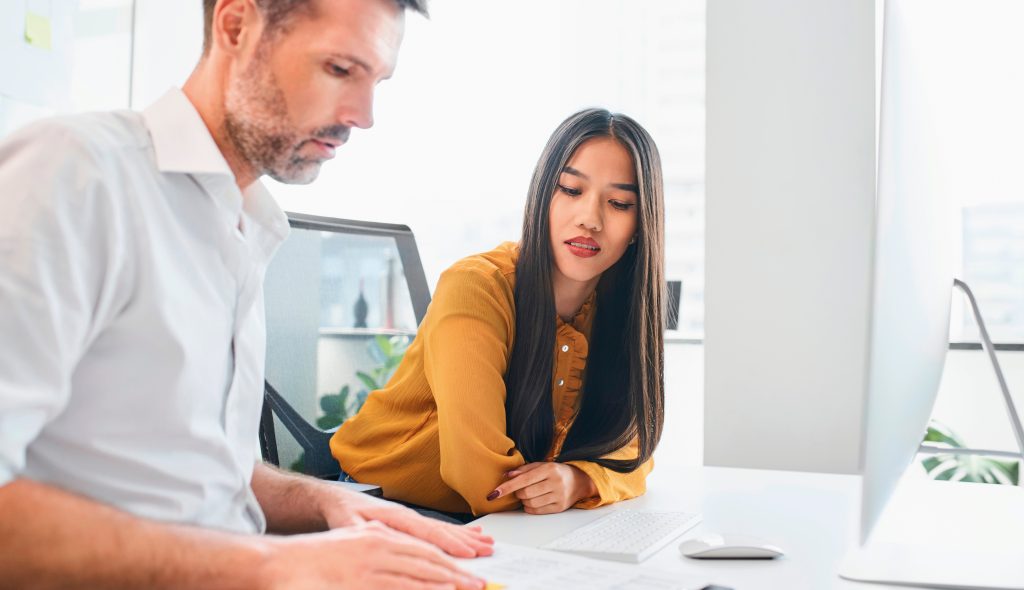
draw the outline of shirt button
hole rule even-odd
[[[564,385],[564,380],[560,379],[558,382],[558,386],[560,386],[560,387]]]
[[[567,352],[569,351],[569,347],[568,345],[564,345],[561,347],[561,351],[563,352]]]

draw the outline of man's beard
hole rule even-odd
[[[336,143],[346,141],[350,128],[343,125],[331,125],[319,128],[305,139],[292,127],[284,94],[268,64],[269,42],[266,47],[258,48],[252,62],[241,76],[233,81],[226,94],[224,132],[240,158],[254,169],[257,175],[268,175],[279,182],[291,184],[308,184],[317,178],[323,159],[302,156],[298,151],[313,137],[329,139]]]

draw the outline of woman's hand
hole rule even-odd
[[[488,496],[488,500],[493,500],[513,493],[522,502],[525,512],[532,514],[548,514],[561,512],[571,507],[580,500],[597,495],[598,491],[589,476],[581,470],[571,465],[553,462],[537,462],[524,465],[505,474],[508,479]]]

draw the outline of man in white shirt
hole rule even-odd
[[[393,72],[402,35],[405,9],[425,10],[420,0],[206,0],[205,54],[182,90],[173,90],[145,111],[81,115],[34,123],[0,144],[0,587],[165,588],[481,588],[484,583],[459,569],[445,553],[465,557],[491,554],[491,541],[478,530],[425,519],[408,509],[351,492],[330,483],[283,473],[262,464],[255,454],[265,348],[262,283],[267,262],[288,232],[288,221],[258,180],[264,173],[284,182],[311,182],[353,127],[371,127],[373,87]],[[264,531],[305,535],[266,536]]]

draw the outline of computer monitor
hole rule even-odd
[[[875,234],[865,399],[861,456],[862,474],[860,541],[864,544],[894,488],[916,454],[932,412],[947,353],[954,270],[950,200],[942,176],[945,164],[941,131],[929,94],[938,86],[932,78],[934,53],[929,53],[929,44],[937,41],[927,26],[921,26],[921,10],[928,10],[927,2],[891,0],[885,2],[881,85]]]
[[[983,540],[1001,518],[984,504],[989,501],[1001,502],[1007,516],[1022,512],[1024,502],[999,486],[930,482],[929,490],[941,492],[919,500],[929,508],[897,522],[902,526],[925,529],[940,513],[942,521],[962,523],[972,519],[952,517],[957,511],[973,510],[979,515],[969,526],[949,525],[942,535],[927,537],[903,530],[899,540],[877,539],[877,523],[920,448],[936,398],[949,345],[949,322],[954,281],[951,183],[943,174],[956,164],[947,158],[947,126],[964,113],[946,111],[942,99],[958,82],[945,69],[950,63],[948,27],[936,25],[960,14],[963,9],[948,2],[925,0],[886,0],[884,7],[876,216],[861,455],[862,473],[859,540],[840,568],[840,576],[851,580],[958,588],[1020,588],[1024,583],[1016,557],[1010,559],[965,540],[967,534]],[[904,502],[894,507],[904,511],[910,506]]]

